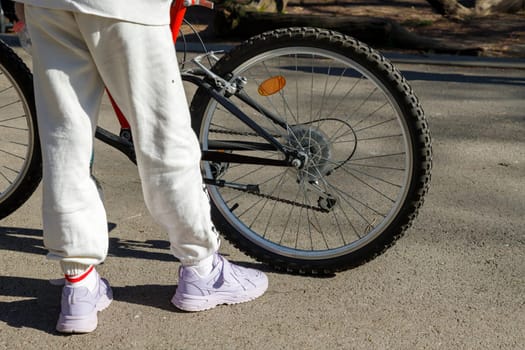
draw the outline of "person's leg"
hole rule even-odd
[[[200,147],[196,136],[191,127],[190,117],[170,31],[168,26],[147,26],[111,20],[93,20],[92,16],[78,16],[81,27],[102,77],[110,93],[129,120],[132,128],[137,160],[146,203],[154,218],[168,230],[173,253],[182,263],[177,291],[172,301],[177,307],[189,311],[205,310],[220,304],[231,304],[251,300],[261,295],[267,288],[268,280],[262,272],[233,265],[217,254],[219,239],[211,221],[209,199],[204,191],[200,169]]]
[[[93,144],[93,135],[96,124],[100,102],[103,94],[103,85],[76,25],[74,16],[70,13],[28,6],[26,12],[26,18],[33,43],[33,59],[35,94],[39,129],[43,155],[43,210],[44,244],[49,251],[48,258],[59,260],[67,281],[63,291],[61,314],[56,329],[65,332],[90,332],[97,326],[97,311],[109,305],[111,294],[106,282],[102,281],[92,267],[105,259],[108,246],[108,238],[106,214],[95,184],[90,175],[90,162]],[[77,294],[90,296],[88,301],[79,296],[71,297],[75,292],[73,288],[87,288],[89,293],[79,290]],[[74,300],[81,300],[87,307],[72,304]]]
[[[173,254],[186,265],[197,264],[217,251],[220,242],[211,222],[209,201],[204,191],[199,165],[200,159],[200,148],[195,134],[191,128],[190,116],[170,32],[169,26],[147,26],[108,19],[93,20],[93,16],[79,16],[79,22],[106,87],[131,124],[138,166],[146,204],[153,217],[168,231]]]
[[[93,136],[96,125],[100,103],[103,93],[103,85],[79,33],[75,28],[75,19],[71,13],[28,6],[27,20],[35,51],[33,56],[35,95],[43,157],[43,210],[44,242],[49,251],[49,258],[88,265],[100,263],[106,258],[108,244],[108,236],[106,214],[96,186],[90,175],[90,164],[93,146]]]

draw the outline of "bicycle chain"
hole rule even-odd
[[[302,208],[325,213],[329,212],[329,211],[318,206],[317,207],[285,199],[267,194],[259,193],[250,190],[238,188],[232,188],[233,189],[242,192],[247,193],[263,198],[268,199]],[[210,129],[210,133],[211,132],[233,135],[252,136],[258,136],[258,134],[254,133],[233,131],[215,130]]]
[[[330,212],[327,210],[319,207],[308,205],[301,203],[281,198],[266,194],[261,193],[257,193],[253,191],[237,188],[231,188],[233,189],[242,192],[248,193],[260,197],[276,201],[276,202],[280,202],[302,208],[320,212],[325,213]]]

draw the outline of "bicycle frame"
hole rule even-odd
[[[293,166],[298,167],[302,163],[301,156],[296,153],[286,150],[284,146],[237,107],[227,96],[234,95],[279,126],[286,130],[290,127],[278,116],[259,105],[242,91],[243,81],[228,82],[213,73],[200,63],[200,57],[192,61],[200,68],[192,71],[180,73],[183,80],[206,90],[216,101],[269,143],[247,143],[239,141],[228,141],[226,148],[224,142],[219,141],[211,142],[209,146],[210,150],[202,152],[202,160],[217,162],[240,163],[276,166]],[[131,161],[136,163],[136,158],[132,140],[131,128],[126,118],[109,93],[109,97],[121,127],[120,137],[100,127],[96,131],[96,138],[126,154]],[[213,8],[213,3],[205,0],[176,0],[172,6],[170,13],[171,22],[170,26],[175,44],[186,13],[187,7],[196,5]],[[281,152],[284,156],[283,160],[270,159],[229,153],[225,152],[225,148],[229,150],[269,150]],[[221,181],[210,179],[204,179],[205,183],[225,186]]]

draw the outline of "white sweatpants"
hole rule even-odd
[[[145,203],[152,215],[168,232],[173,253],[183,264],[194,265],[217,251],[219,240],[211,222],[208,198],[203,189],[199,166],[200,154],[198,141],[191,127],[189,113],[169,27],[144,25],[84,14],[26,6],[26,18],[33,45],[34,80],[39,128],[43,154],[43,210],[44,242],[49,251],[49,257],[67,262],[85,264],[98,264],[106,258],[108,247],[108,237],[106,213],[96,187],[90,176],[90,161],[101,98],[106,87],[131,124]]]

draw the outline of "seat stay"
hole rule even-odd
[[[296,158],[295,152],[289,150],[272,135],[242,111],[228,98],[221,93],[215,90],[213,86],[202,78],[191,74],[182,74],[182,80],[192,83],[205,90],[209,95],[234,116],[250,128],[258,135],[267,141],[270,145],[274,147],[273,150],[278,151],[283,154],[288,164],[291,165],[291,161]],[[254,105],[250,104],[250,106],[263,115],[269,118],[266,114],[263,114],[256,104]]]

